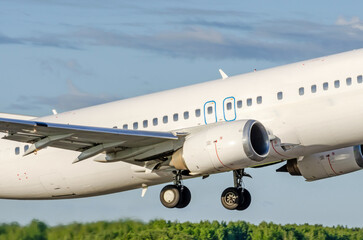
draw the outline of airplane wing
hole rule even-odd
[[[27,155],[48,146],[64,149],[78,151],[82,152],[83,156],[81,160],[111,149],[120,148],[125,148],[140,147],[160,143],[169,140],[176,140],[179,138],[170,132],[145,131],[135,130],[129,130],[113,128],[106,128],[87,126],[63,124],[43,122],[34,120],[24,120],[5,118],[0,118],[0,132],[7,133],[2,139],[12,140],[32,144],[24,155]]]

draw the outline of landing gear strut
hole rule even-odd
[[[233,171],[234,183],[234,187],[231,187],[224,190],[221,196],[221,200],[222,204],[226,209],[233,210],[244,210],[248,208],[251,202],[251,196],[248,190],[242,187],[242,179],[244,176],[251,177],[250,175],[244,172],[244,168],[240,170],[235,170]]]
[[[182,177],[182,171],[175,171],[174,174],[175,174],[174,179],[174,185],[168,185],[163,188],[160,193],[160,200],[163,205],[168,208],[183,208],[187,206],[190,203],[191,199],[191,194],[189,189],[181,183]]]

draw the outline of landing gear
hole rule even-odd
[[[221,196],[221,200],[222,204],[226,209],[231,210],[240,210],[240,211],[244,210],[248,208],[251,202],[251,196],[248,190],[242,187],[242,180],[243,176],[246,176],[251,177],[251,176],[245,173],[243,169],[241,170],[234,170],[233,173],[234,179],[234,183],[235,187],[231,187],[224,190]]]
[[[251,176],[244,172],[243,168],[242,170],[233,170],[234,183],[234,187],[230,187],[224,190],[221,196],[221,200],[222,204],[226,209],[233,210],[237,210],[241,211],[246,209],[250,206],[251,202],[251,195],[247,189],[242,186],[242,178],[246,176],[251,178]],[[174,184],[165,186],[160,193],[160,200],[163,205],[168,208],[185,208],[190,203],[191,199],[191,193],[189,189],[181,183],[182,177],[182,171],[174,171]]]
[[[163,205],[168,208],[183,208],[187,206],[190,203],[191,199],[191,193],[189,189],[181,184],[182,174],[181,176],[181,171],[176,171],[175,174],[174,181],[174,185],[168,185],[163,188],[160,193],[160,200]]]

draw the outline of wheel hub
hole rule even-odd
[[[175,197],[175,193],[171,190],[167,190],[164,194],[163,199],[164,197],[165,202],[170,203],[173,201],[174,201]]]
[[[226,198],[226,203],[230,205],[235,204],[236,202],[237,196],[235,194],[231,193],[227,193]]]

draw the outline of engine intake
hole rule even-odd
[[[265,159],[269,153],[270,144],[268,135],[266,130],[262,124],[255,120],[241,120],[239,121],[218,123],[211,125],[207,125],[198,131],[191,134],[187,137],[182,148],[175,152],[172,157],[170,164],[177,169],[184,170],[188,170],[193,174],[212,173],[214,172],[245,168]]]
[[[264,160],[268,154],[269,152],[270,143],[269,142],[269,138],[266,130],[262,124],[256,121],[250,120],[245,124],[243,131],[243,147],[248,156],[251,160],[260,161]]]

